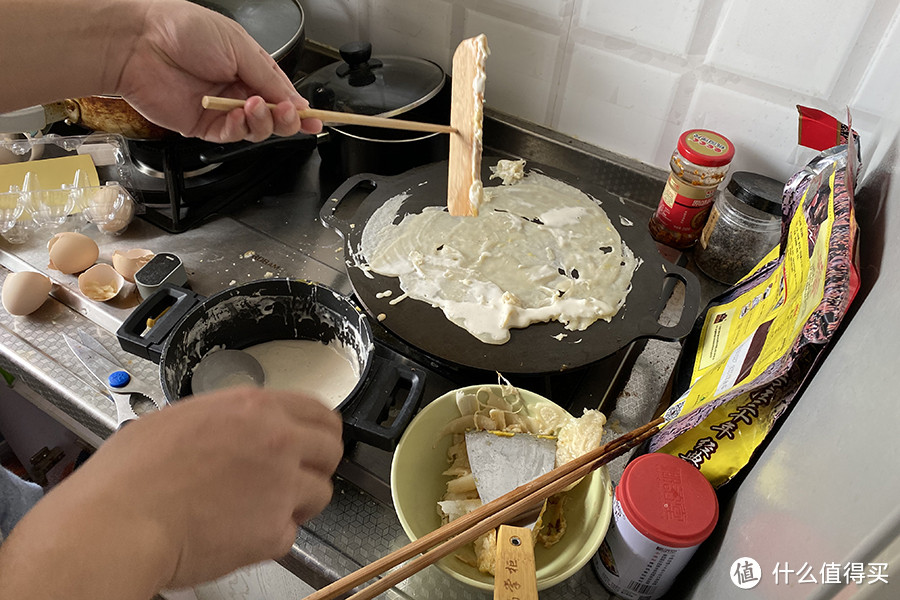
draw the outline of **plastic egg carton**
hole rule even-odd
[[[107,134],[95,134],[83,136],[62,136],[50,135],[39,137],[3,134],[0,138],[0,162],[7,164],[18,163],[17,172],[25,172],[20,183],[10,185],[8,190],[0,191],[0,234],[11,243],[22,243],[28,240],[33,230],[78,229],[91,223],[104,233],[113,234],[122,233],[142,206],[127,189],[131,179],[131,164],[125,139],[121,135]],[[37,173],[40,161],[75,155],[89,155],[101,184],[91,182],[87,172],[77,168],[64,177],[70,182],[47,187],[40,182]],[[35,170],[28,169],[33,163]]]

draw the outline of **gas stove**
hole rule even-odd
[[[287,277],[314,280],[350,297],[353,293],[344,263],[343,240],[319,221],[319,211],[342,181],[316,150],[317,138],[309,136],[247,149],[244,144],[218,146],[189,140],[128,143],[133,167],[132,187],[144,210],[122,235],[101,237],[101,260],[108,261],[113,251],[138,247],[178,254],[188,273],[188,285],[198,294],[208,296],[233,285],[269,277]],[[663,181],[653,173],[628,168],[608,157],[592,153],[571,140],[561,143],[552,132],[488,114],[485,123],[486,154],[517,156],[580,175],[579,180],[599,184],[632,205],[634,211],[649,218]],[[541,376],[509,376],[511,383],[541,394],[577,414],[584,408],[597,408],[610,412],[646,342],[640,339],[586,368]],[[497,373],[449,365],[406,344],[373,319],[372,326],[381,350],[408,362],[427,374],[423,404],[459,386],[496,382]],[[349,448],[340,475],[388,505],[390,501],[389,477],[391,453],[362,444]],[[127,294],[111,303],[88,302],[77,290],[77,279],[54,272],[56,297],[113,333],[140,301],[136,294]],[[0,251],[0,261],[11,270],[46,269],[45,244],[37,243]]]
[[[309,154],[316,146],[315,136],[302,135],[292,138],[276,139],[257,145],[242,143],[218,145],[180,138],[152,141],[129,141],[128,145],[134,168],[129,187],[134,196],[139,198],[145,208],[141,217],[171,233],[181,233],[196,226],[211,215],[226,212],[236,204],[251,201],[266,191],[266,186],[278,177],[293,154]]]

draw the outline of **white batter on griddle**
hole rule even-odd
[[[321,400],[330,408],[335,408],[348,396],[359,380],[359,374],[356,362],[351,360],[340,348],[317,341],[307,340],[284,339],[267,342],[245,348],[244,351],[256,358],[266,373],[265,387],[269,388],[307,393]]]
[[[426,207],[421,213],[407,215],[398,225],[391,222],[405,200],[416,191],[394,197],[375,212],[363,232],[360,251],[366,262],[364,267],[382,275],[399,277],[401,289],[410,297],[440,307],[448,318],[485,343],[500,344],[508,341],[510,328],[526,328],[530,323],[558,320],[570,330],[583,330],[599,319],[610,320],[625,302],[637,261],[597,202],[576,188],[534,172],[521,176],[524,161],[502,161],[495,171],[508,185],[484,188],[484,201],[477,217],[452,217],[443,206]]]

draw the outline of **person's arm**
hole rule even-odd
[[[331,476],[342,454],[340,418],[319,402],[304,396],[253,388],[235,388],[182,401],[157,413],[145,415],[112,436],[85,464],[46,495],[18,524],[0,548],[0,599],[146,600],[161,589],[185,587],[214,579],[238,567],[286,555],[294,541],[297,526],[321,511],[331,498]]]
[[[236,22],[198,5],[180,0],[0,0],[0,113],[66,98],[100,94],[122,95],[152,122],[187,135],[224,143],[244,139],[258,141],[272,134],[291,135],[300,131],[315,132],[321,130],[321,122],[310,118],[301,122],[295,110],[309,106],[274,61]],[[204,110],[199,103],[204,94],[249,99],[246,107],[225,113]],[[278,104],[272,111],[265,107],[265,101]]]

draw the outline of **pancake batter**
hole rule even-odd
[[[306,393],[317,398],[332,409],[338,406],[353,390],[360,378],[356,361],[349,358],[341,348],[311,340],[284,339],[267,342],[245,348],[244,351],[256,358],[266,373],[265,387]]]
[[[363,267],[385,276],[398,277],[404,294],[442,309],[447,318],[485,343],[502,344],[509,340],[509,329],[527,327],[530,323],[558,320],[570,330],[584,330],[598,319],[610,320],[623,305],[631,284],[631,278],[638,262],[597,202],[576,188],[532,171],[523,177],[524,161],[500,161],[494,171],[505,185],[484,188],[484,201],[477,217],[452,217],[443,206],[426,207],[421,213],[408,215],[398,224],[391,223],[409,193],[392,198],[374,213],[363,232],[360,251],[366,262]]]

